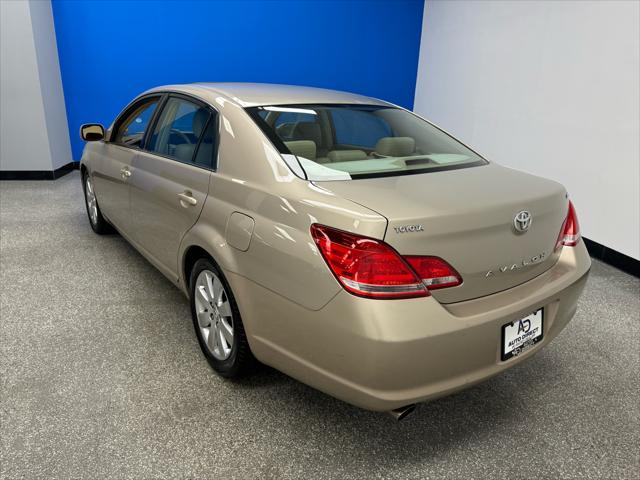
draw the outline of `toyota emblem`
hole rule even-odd
[[[528,211],[524,210],[517,213],[514,219],[514,226],[516,231],[521,233],[525,232],[530,228],[532,221],[532,214]]]

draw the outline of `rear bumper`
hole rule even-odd
[[[406,300],[382,301],[359,298],[342,291],[320,310],[310,311],[240,276],[228,273],[228,278],[239,302],[251,348],[258,359],[307,384],[345,401],[366,409],[384,411],[442,396],[475,384],[519,363],[533,355],[556,337],[574,315],[579,297],[584,287],[591,262],[584,245],[581,241],[577,247],[565,247],[556,265],[531,281],[508,290],[474,300],[446,305],[440,304],[432,297]],[[519,356],[501,361],[501,326],[539,308],[544,308],[544,339]]]

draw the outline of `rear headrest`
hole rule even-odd
[[[200,137],[201,134],[209,117],[209,112],[205,109],[201,108],[195,112],[192,122],[192,126],[193,132],[196,137]]]
[[[293,130],[291,137],[296,140],[308,140],[313,141],[316,145],[321,145],[322,136],[320,126],[319,124],[310,122],[300,122],[302,123],[297,123]]]
[[[379,139],[375,148],[375,152],[381,155],[395,157],[411,156],[415,151],[415,140],[410,137],[384,137]]]
[[[316,145],[313,141],[307,140],[298,140],[292,141],[284,142],[287,147],[291,152],[294,155],[306,158],[312,160],[316,160]]]
[[[329,152],[327,156],[331,162],[337,162],[357,160],[368,159],[367,155],[364,151],[360,150],[334,150]]]

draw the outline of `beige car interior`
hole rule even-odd
[[[318,155],[318,144],[315,140],[307,139],[288,141],[284,142],[293,155],[303,157],[321,163],[345,162],[348,161],[365,160],[373,158],[392,157],[406,157],[415,155],[415,139],[408,137],[384,137],[378,140],[374,149],[369,154],[361,149],[341,149],[331,150],[327,152],[326,156],[322,156]]]
[[[192,131],[195,137],[196,138],[200,138],[210,116],[209,111],[205,109],[198,109],[193,116],[192,123]],[[198,143],[183,143],[175,146],[174,152],[174,156],[183,161],[189,163],[193,157],[197,144]],[[211,141],[204,139],[199,148],[207,151],[206,154],[207,158],[211,157],[213,145],[212,145]]]
[[[287,147],[291,152],[294,155],[312,160],[317,161],[317,151],[316,142],[309,140],[297,140],[293,141],[284,142]]]
[[[408,157],[417,154],[415,140],[410,137],[397,137],[391,136],[379,138],[373,150],[365,147],[345,145],[334,145],[330,124],[326,112],[318,111],[318,122],[303,121],[296,123],[284,123],[275,128],[277,134],[283,139],[284,143],[293,155],[309,159],[321,164],[365,160],[376,158],[395,157]]]
[[[415,140],[410,137],[383,137],[377,141],[374,151],[379,155],[393,157],[404,157],[413,155],[415,151]]]

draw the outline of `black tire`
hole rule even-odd
[[[82,179],[83,191],[85,202],[86,211],[91,227],[96,234],[103,235],[113,233],[114,231],[113,227],[108,223],[102,214],[94,190],[93,193],[93,198],[95,202],[95,208],[96,210],[94,218],[92,218],[90,202],[90,195],[88,195],[88,190],[87,181],[92,186],[93,184],[91,179],[86,172],[83,172]]]
[[[226,378],[239,378],[254,370],[256,361],[251,351],[234,295],[226,279],[214,262],[208,258],[200,258],[194,265],[191,271],[189,282],[190,304],[194,329],[201,349],[205,357],[213,369],[220,375]],[[222,283],[226,299],[229,303],[232,314],[233,340],[228,358],[221,360],[214,356],[207,344],[199,324],[196,301],[196,282],[201,273],[206,270],[214,273]]]

